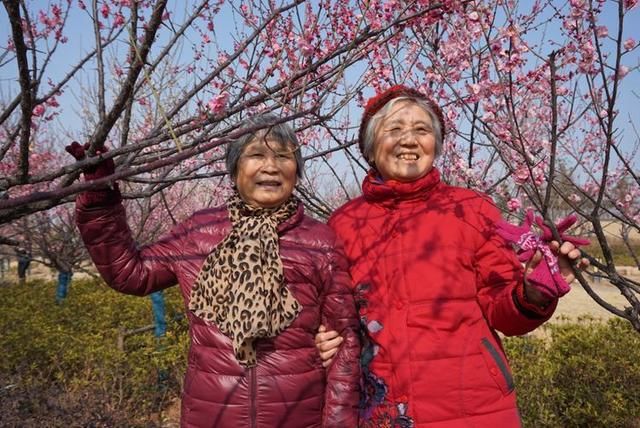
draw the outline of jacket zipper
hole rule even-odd
[[[251,367],[250,371],[251,385],[250,384],[251,392],[251,407],[250,411],[251,423],[251,428],[256,428],[257,419],[256,398],[256,392],[257,386],[256,371],[255,366]]]

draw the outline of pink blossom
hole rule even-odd
[[[636,45],[636,40],[632,38],[628,38],[624,43],[624,45],[623,45],[626,50],[630,50],[634,48]]]
[[[604,37],[608,36],[608,30],[606,26],[600,26],[596,27],[596,33],[598,37]]]
[[[493,112],[489,111],[487,112],[486,112],[482,115],[481,119],[486,122],[487,121],[491,121],[495,119],[495,116]]]
[[[117,12],[114,19],[113,24],[116,27],[118,27],[124,24],[125,23],[125,19],[121,12]]]
[[[57,101],[55,97],[50,97],[46,102],[47,105],[53,107],[59,107],[59,103]]]
[[[616,74],[616,78],[618,79],[622,79],[623,78],[629,73],[629,69],[627,66],[621,65],[620,66]]]
[[[41,104],[38,104],[33,110],[32,115],[38,117],[43,115],[45,111],[45,107]]]
[[[521,185],[527,182],[529,178],[529,172],[527,167],[523,165],[519,167],[518,167],[514,173],[514,179],[516,183],[516,184]]]
[[[83,0],[78,0],[78,6],[81,10],[85,10],[86,9],[86,5],[84,4]]]
[[[512,212],[519,210],[522,206],[521,201],[517,198],[511,198],[507,203],[507,205],[508,209]]]
[[[101,13],[104,19],[108,18],[110,11],[110,9],[107,3],[106,2],[102,5],[101,9]]]
[[[632,8],[636,6],[637,4],[637,0],[624,0],[624,5],[627,10]]]
[[[303,55],[308,57],[312,55],[314,51],[313,47],[311,45],[306,39],[302,38],[300,38],[298,42],[298,46]]]
[[[576,203],[580,202],[582,199],[578,194],[574,193],[571,193],[568,198],[571,202]]]
[[[229,96],[229,92],[222,92],[211,99],[207,105],[208,109],[214,114],[218,114],[222,112],[226,107]]]

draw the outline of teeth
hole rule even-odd
[[[416,154],[402,154],[398,155],[398,157],[403,160],[416,160],[418,159],[418,155]]]

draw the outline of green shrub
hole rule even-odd
[[[551,324],[545,327],[549,339],[530,336],[506,339],[505,346],[512,366],[517,387],[518,401],[525,427],[640,427],[640,334],[631,328],[628,322],[620,319],[613,319],[606,323],[585,319],[578,324]]]
[[[0,347],[3,353],[0,363],[0,426],[44,426],[53,427],[84,426],[152,426],[152,414],[161,411],[170,399],[178,396],[186,363],[188,341],[186,321],[174,316],[183,313],[183,302],[176,287],[166,291],[168,327],[168,335],[158,344],[151,331],[126,338],[124,352],[117,348],[118,331],[138,328],[152,323],[150,299],[127,296],[114,292],[97,280],[73,280],[68,299],[60,306],[55,304],[55,283],[32,281],[26,286],[0,287]],[[545,327],[546,338],[534,336],[506,339],[504,344],[515,375],[519,403],[525,427],[640,427],[640,336],[623,320],[616,319],[606,324],[583,319],[579,324],[556,324]],[[160,372],[165,379],[164,384],[158,382]]]
[[[629,251],[629,250],[622,240],[618,239],[613,239],[608,243],[616,266],[636,266],[636,262]],[[582,249],[594,257],[598,258],[602,261],[603,259],[602,250],[595,238],[591,237],[592,243]],[[632,251],[636,254],[640,254],[640,242],[636,240],[631,242]]]
[[[112,291],[98,280],[73,280],[69,296],[61,306],[55,303],[55,282],[30,281],[26,286],[2,287],[0,303],[0,349],[4,350],[0,363],[0,380],[3,385],[15,385],[7,392],[0,395],[0,400],[8,407],[19,413],[22,406],[25,413],[14,417],[33,417],[30,413],[42,411],[47,418],[51,411],[47,401],[48,397],[33,397],[33,391],[64,391],[70,401],[84,402],[89,407],[94,406],[93,413],[109,412],[116,409],[124,414],[135,415],[142,420],[151,413],[159,411],[169,398],[178,396],[185,367],[188,342],[186,320],[174,317],[183,312],[183,302],[176,287],[165,292],[167,308],[168,332],[167,337],[157,340],[151,331],[126,337],[124,352],[117,347],[119,332],[148,325],[153,322],[150,299],[128,296]],[[21,397],[21,406],[9,405],[12,394]],[[46,426],[65,426],[64,421],[50,421]],[[87,415],[93,425],[99,415]]]

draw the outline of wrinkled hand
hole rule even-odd
[[[344,339],[335,331],[327,331],[325,326],[321,325],[318,330],[318,332],[315,337],[316,348],[318,349],[320,356],[323,361],[322,365],[326,368],[330,366],[334,357],[338,351]]]
[[[109,158],[102,161],[95,165],[83,168],[84,177],[86,181],[94,180],[111,175],[115,172],[115,165],[113,159]],[[88,143],[82,145],[74,140],[70,145],[66,146],[65,150],[73,156],[77,161],[84,160],[87,156],[86,152],[90,146]],[[96,156],[99,156],[109,151],[103,146],[96,149]]]

